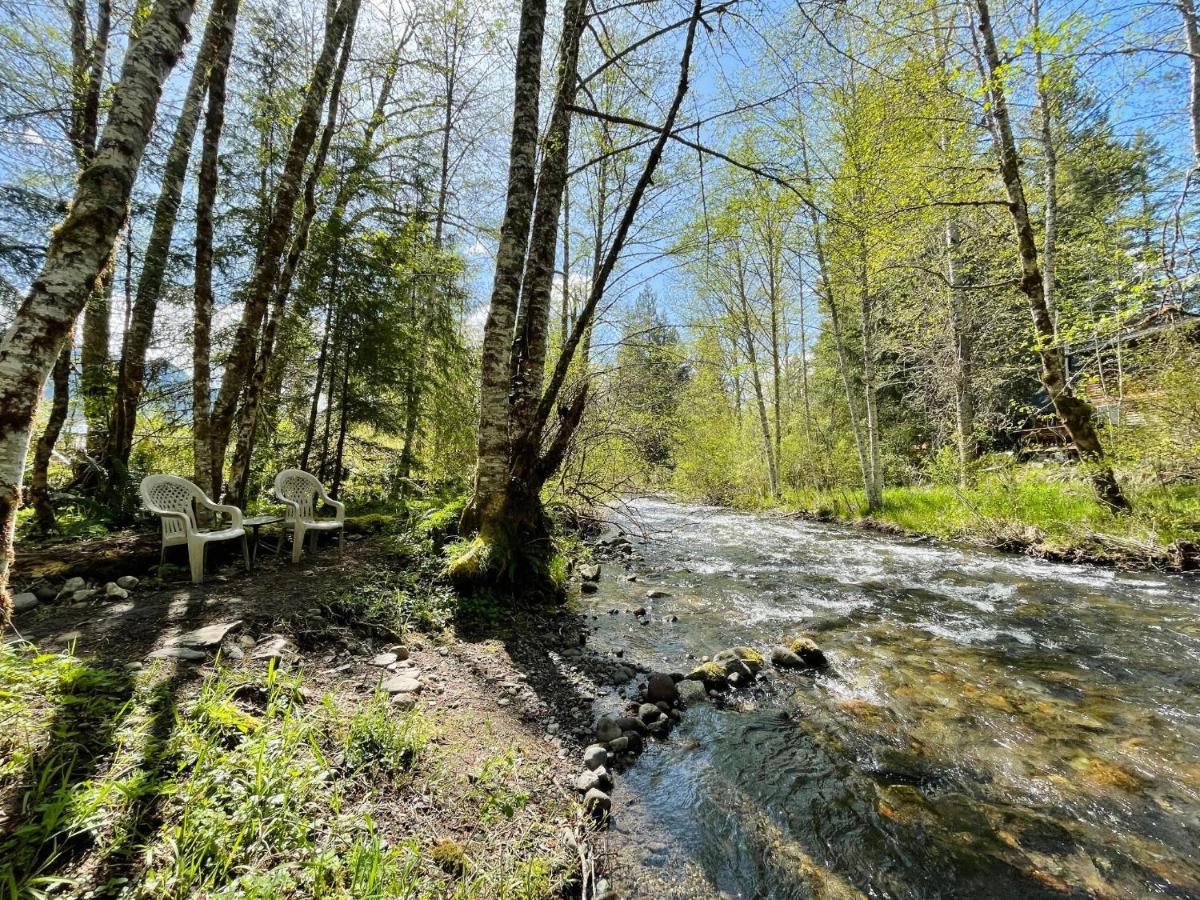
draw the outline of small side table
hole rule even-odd
[[[283,521],[282,517],[270,515],[243,518],[242,526],[250,531],[250,555],[251,569],[253,570],[256,561],[257,549],[260,539],[260,529],[264,526],[276,524]],[[282,534],[277,539],[276,548],[277,552],[282,541]]]

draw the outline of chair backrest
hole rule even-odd
[[[318,494],[322,492],[322,486],[316,477],[304,471],[296,469],[285,469],[276,476],[274,488],[277,497],[297,504],[299,516],[303,521],[315,518],[315,501]],[[292,510],[289,506],[285,518],[290,519],[292,515]]]
[[[186,515],[192,531],[198,530],[195,511],[195,501],[205,499],[203,492],[191,482],[181,477],[166,475],[150,475],[143,479],[140,486],[140,492],[144,504],[149,511],[156,514],[166,512],[181,513]],[[176,517],[163,517],[162,522],[164,538],[187,534],[188,527]]]

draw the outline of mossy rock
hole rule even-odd
[[[761,654],[748,646],[738,646],[721,651],[714,657],[714,661],[724,663],[734,660],[739,660],[752,675],[756,675],[765,667],[765,661]]]
[[[687,675],[686,679],[702,682],[708,688],[721,690],[728,686],[728,674],[725,667],[719,662],[711,661],[700,665]]]
[[[461,876],[467,868],[467,860],[465,852],[459,844],[452,840],[447,839],[439,842],[431,849],[430,854],[434,862],[444,871],[453,876]]]

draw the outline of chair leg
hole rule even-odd
[[[189,543],[188,548],[192,582],[197,583],[203,582],[204,576],[205,553],[206,543],[195,544]]]
[[[245,567],[248,573],[252,571],[251,561],[249,548],[246,535],[241,535],[241,542],[244,559]]]
[[[293,564],[299,563],[303,551],[304,531],[302,527],[297,525],[293,532],[292,560]]]

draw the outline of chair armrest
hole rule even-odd
[[[231,527],[237,528],[242,526],[242,521],[243,515],[241,510],[236,506],[211,502],[207,498],[202,501],[204,506],[211,510],[227,514],[231,521]]]
[[[320,496],[324,504],[333,508],[335,512],[335,520],[340,523],[344,521],[345,513],[345,505],[329,496],[323,485],[320,488]]]

